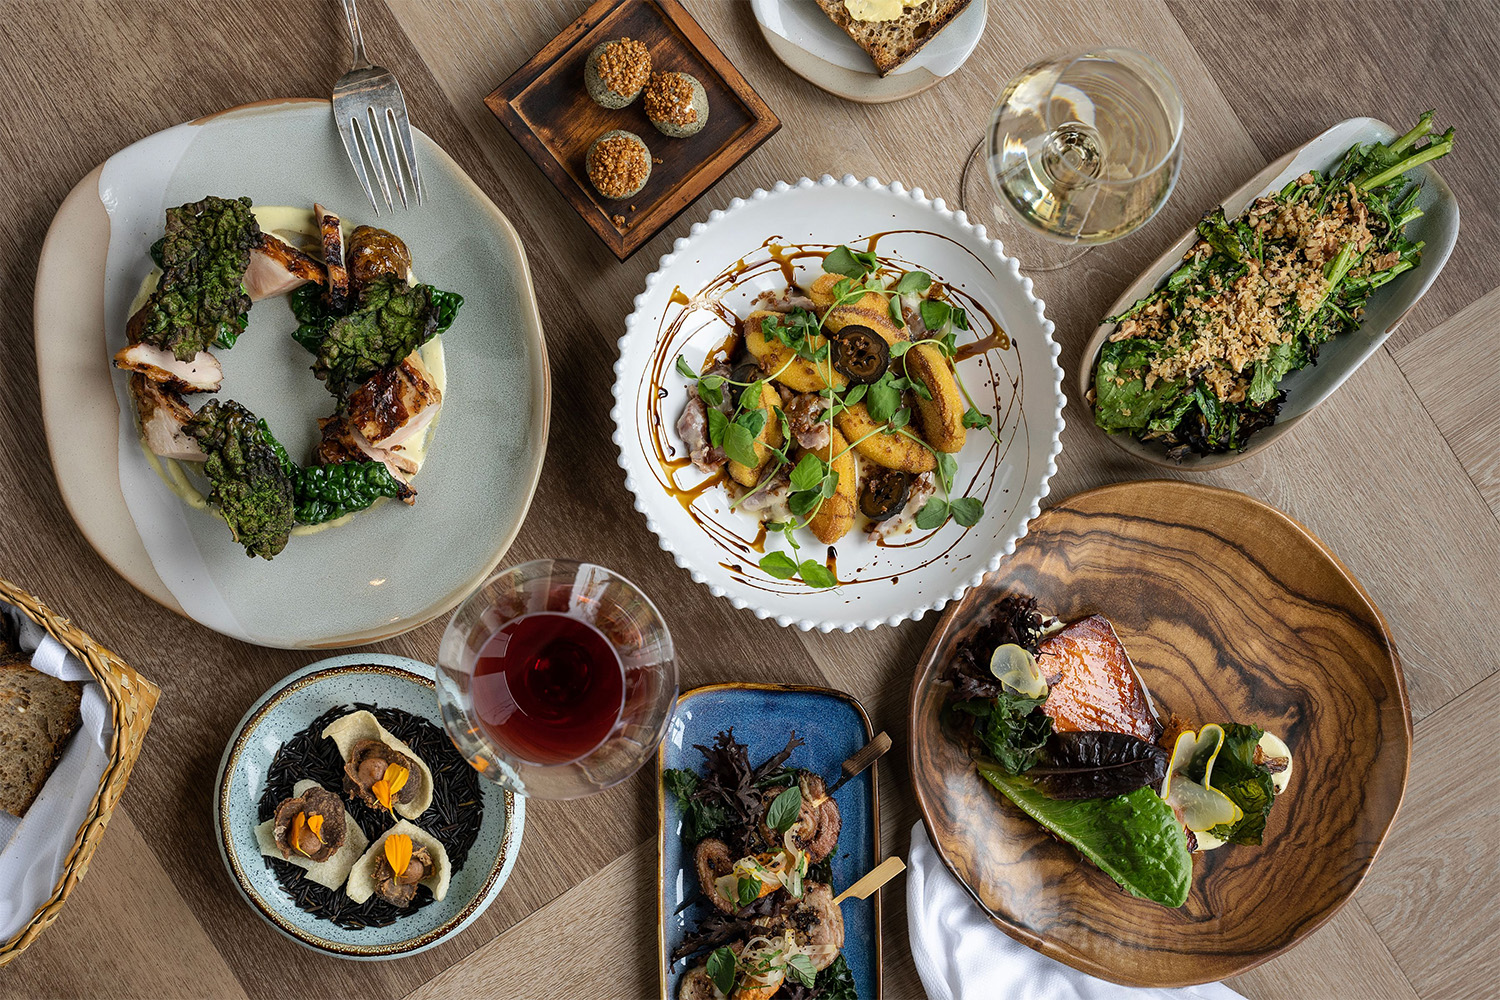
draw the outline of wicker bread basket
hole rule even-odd
[[[114,733],[108,749],[109,758],[97,792],[65,860],[64,869],[49,898],[14,937],[0,943],[0,966],[5,965],[26,949],[59,914],[65,901],[85,874],[114,809],[123,794],[146,733],[160,690],[66,619],[50,610],[36,597],[0,577],[0,599],[19,608],[84,663],[101,688],[109,706]]]

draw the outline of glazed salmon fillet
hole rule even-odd
[[[1041,708],[1059,731],[1111,731],[1132,735],[1153,742],[1160,729],[1147,693],[1111,623],[1103,616],[1095,615],[1071,624],[1039,644],[1038,665],[1051,690]]]

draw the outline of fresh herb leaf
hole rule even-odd
[[[900,392],[892,383],[891,377],[888,373],[879,380],[868,387],[865,398],[867,410],[872,421],[878,424],[888,421],[900,405]]]
[[[727,416],[718,407],[708,407],[707,411],[709,440],[711,445],[716,448],[722,448],[725,433],[729,424]]]
[[[755,436],[741,422],[731,422],[726,427],[723,438],[722,447],[729,459],[753,469],[759,465],[755,447]]]
[[[915,519],[916,526],[922,530],[931,530],[942,526],[948,519],[950,511],[948,502],[936,497],[930,498],[918,513]]]
[[[759,562],[760,568],[773,578],[782,580],[789,579],[797,575],[798,567],[796,563],[784,553],[779,551],[774,551],[763,556]]]
[[[832,963],[818,974],[813,995],[819,1000],[859,1000],[858,993],[852,974],[842,953]]]
[[[842,397],[842,401],[845,406],[851,406],[859,402],[865,397],[868,386],[862,383],[851,387]]]
[[[825,476],[825,466],[822,460],[816,455],[810,452],[803,455],[790,474],[790,482],[792,491],[803,491],[817,489]]]
[[[957,460],[952,454],[945,452],[936,452],[937,465],[945,494],[951,491],[954,479],[957,472]]]
[[[894,359],[902,357],[906,353],[916,344],[912,341],[899,341],[890,345],[889,350],[890,357]]]
[[[965,497],[950,501],[949,505],[953,519],[963,527],[972,527],[982,517],[984,509],[981,501],[971,497]]]
[[[878,257],[872,252],[855,251],[845,245],[840,245],[826,255],[823,261],[824,272],[840,274],[852,278],[861,278],[878,266]],[[836,291],[836,295],[843,294]]]
[[[938,300],[928,299],[921,302],[919,306],[919,312],[924,326],[934,333],[939,333],[948,321],[952,310],[948,302]]]
[[[836,494],[839,481],[839,472],[831,470],[823,479],[821,485],[821,495],[823,499],[828,499],[832,497]]]
[[[899,295],[904,294],[925,292],[932,284],[931,276],[922,271],[910,271],[903,274],[890,290]]]
[[[962,423],[965,428],[985,428],[991,425],[992,419],[990,415],[981,413],[976,407],[970,406],[963,415]]]
[[[951,317],[954,325],[957,329],[966,331],[970,329],[969,321],[967,315],[966,310],[960,307],[951,307]],[[950,347],[947,353],[952,354],[954,350]]]
[[[667,769],[662,772],[664,787],[675,799],[681,812],[684,836],[694,842],[718,833],[730,824],[732,818],[722,804],[697,797],[700,786],[700,778],[691,771],[683,769]]]
[[[802,561],[799,567],[800,575],[803,581],[814,588],[824,589],[837,586],[838,582],[834,574],[824,565],[812,559]]]
[[[787,973],[808,987],[813,987],[816,980],[817,972],[810,957],[805,954],[796,954],[788,958],[786,964]]]
[[[718,948],[710,954],[706,964],[707,974],[720,994],[726,996],[730,995],[733,989],[736,974],[737,962],[733,951],[728,946]]]
[[[741,413],[736,417],[734,422],[743,427],[753,438],[759,434],[767,422],[767,413],[762,409],[750,409]]]
[[[910,420],[911,412],[909,407],[902,407],[892,414],[888,422],[891,428],[898,429],[907,426]]]
[[[766,812],[766,825],[778,833],[785,834],[796,821],[802,805],[802,798],[799,786],[794,782],[773,799]]]
[[[1041,757],[1052,731],[1052,720],[1038,709],[1046,699],[1021,697],[1002,690],[997,697],[987,700],[962,701],[951,704],[952,712],[973,716],[973,733],[981,745],[1007,774],[1019,774],[1032,768]]]
[[[818,505],[822,499],[821,488],[790,492],[788,498],[789,508],[793,514],[800,518],[807,518]]]
[[[737,900],[741,908],[749,905],[757,900],[760,896],[761,883],[755,878],[742,878],[737,881],[736,888]]]

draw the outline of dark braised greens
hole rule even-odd
[[[284,464],[284,450],[255,415],[233,400],[210,400],[184,427],[205,453],[204,472],[212,485],[207,500],[219,509],[237,542],[243,545],[248,555],[271,559],[286,546],[294,521],[293,485]]]
[[[367,508],[380,498],[404,499],[412,494],[411,488],[394,477],[382,462],[372,461],[350,462],[310,466],[297,469],[294,480],[295,516],[298,523],[310,525],[324,523]]]
[[[1426,112],[1408,133],[1390,142],[1353,146],[1333,170],[1300,174],[1273,196],[1259,199],[1243,217],[1230,221],[1220,206],[1198,223],[1199,241],[1162,286],[1110,320],[1118,325],[1096,361],[1093,410],[1098,427],[1161,443],[1174,458],[1242,450],[1256,432],[1274,423],[1286,395],[1279,385],[1288,374],[1316,362],[1320,346],[1333,337],[1356,330],[1370,294],[1420,263],[1423,244],[1406,237],[1404,227],[1423,213],[1416,203],[1421,185],[1406,176],[1413,168],[1447,154],[1453,148],[1454,130],[1432,135],[1432,112]]]

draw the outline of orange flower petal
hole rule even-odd
[[[389,784],[384,778],[372,783],[371,791],[379,804],[393,813],[392,799],[394,795]]]
[[[384,779],[389,786],[390,792],[393,797],[400,792],[407,782],[410,774],[409,769],[397,764],[389,764],[384,775]]]
[[[411,860],[413,846],[410,836],[402,834],[394,834],[387,837],[384,844],[384,851],[386,858],[394,873],[398,876],[405,872]]]
[[[320,844],[326,843],[321,836],[321,830],[324,824],[325,817],[321,814],[314,814],[307,817],[306,822],[307,827],[318,840]]]
[[[298,853],[309,856],[300,846],[301,834],[307,825],[307,818],[304,812],[300,812],[293,818],[288,839],[290,846]]]

